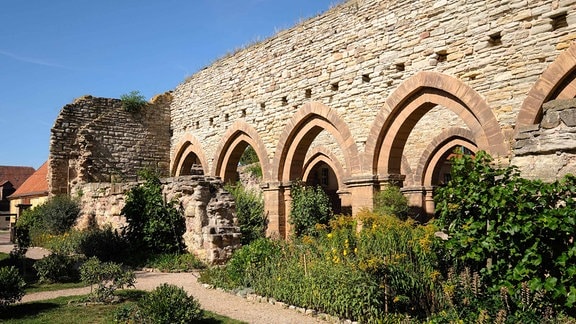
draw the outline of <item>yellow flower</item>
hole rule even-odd
[[[328,239],[332,238],[333,234],[332,233],[328,233],[327,236],[327,238],[330,238]]]

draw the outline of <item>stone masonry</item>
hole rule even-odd
[[[240,246],[240,237],[239,228],[235,226],[235,211],[233,197],[223,189],[222,182],[217,179],[195,175],[161,179],[163,187],[163,195],[167,201],[176,201],[186,220],[186,231],[183,238],[188,251],[195,254],[205,261],[211,264],[218,264],[227,261],[234,250]],[[95,221],[99,226],[108,224],[117,229],[121,229],[126,223],[121,211],[125,204],[125,197],[129,189],[137,185],[137,182],[110,183],[88,183],[77,187],[76,196],[80,197],[82,209],[78,224],[78,228],[86,228],[91,221]]]
[[[511,162],[521,169],[523,177],[537,179],[557,180],[569,173],[573,174],[576,169],[576,98],[566,100],[554,100],[543,104],[543,116],[541,124],[524,127],[517,135],[514,149],[515,155]]]
[[[208,176],[234,182],[240,157],[248,144],[255,149],[263,170],[263,189],[270,234],[289,235],[290,184],[305,175],[322,174],[328,168],[327,178],[337,178],[337,200],[352,213],[371,206],[374,193],[390,183],[401,184],[412,205],[425,215],[434,213],[433,192],[450,175],[448,158],[456,147],[473,153],[484,149],[502,163],[517,163],[527,176],[552,180],[563,174],[576,172],[572,156],[574,147],[569,117],[574,107],[547,111],[546,102],[576,98],[576,0],[488,0],[484,1],[446,0],[349,0],[322,14],[307,20],[266,40],[225,56],[191,76],[156,104],[154,123],[129,124],[137,121],[119,111],[102,107],[119,105],[113,100],[86,98],[65,107],[54,127],[51,144],[51,187],[53,192],[63,192],[75,184],[112,179],[116,173],[128,177],[147,163],[169,171],[171,176],[189,175],[199,170]],[[556,159],[557,166],[550,168],[542,159]],[[129,142],[132,137],[140,144],[128,146],[121,139]],[[137,147],[143,154],[133,154],[127,148]],[[134,133],[124,125],[140,128]]]
[[[169,163],[169,148],[170,134],[169,127],[170,119],[169,110],[170,94],[165,94],[154,98],[149,104],[138,112],[131,113],[124,110],[119,99],[96,98],[91,96],[84,96],[65,106],[56,120],[52,129],[50,148],[49,171],[48,177],[51,194],[68,193],[78,184],[90,182],[116,182],[136,179],[138,170],[146,168],[167,172]]]
[[[273,229],[286,234],[290,182],[306,173],[305,166],[314,148],[323,147],[333,155],[329,160],[342,168],[341,201],[356,210],[371,205],[371,194],[388,181],[401,182],[413,205],[422,206],[429,214],[433,210],[432,193],[440,178],[436,169],[447,152],[457,146],[464,146],[471,151],[486,150],[500,161],[507,162],[512,157],[516,125],[537,122],[541,101],[554,99],[553,89],[544,94],[537,93],[552,80],[542,80],[543,74],[565,60],[560,57],[576,39],[576,0],[529,1],[525,0],[490,1],[430,1],[350,0],[269,39],[224,57],[193,75],[175,89],[171,106],[171,173],[182,173],[181,162],[189,153],[195,155],[202,164],[205,173],[226,178],[238,155],[231,152],[243,142],[257,148],[265,177],[264,191]],[[550,87],[565,87],[574,80],[570,67],[562,68],[563,78]]]

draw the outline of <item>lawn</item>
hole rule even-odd
[[[131,290],[118,292],[126,299],[123,303],[109,305],[99,304],[88,305],[81,302],[86,296],[59,297],[54,299],[20,304],[12,305],[3,310],[0,310],[0,322],[5,323],[110,323],[114,322],[114,315],[117,308],[135,304],[138,298],[142,296],[144,292]],[[238,324],[243,322],[231,319],[211,312],[205,311],[204,319],[198,323],[213,323]]]

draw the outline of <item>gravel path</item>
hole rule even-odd
[[[182,287],[199,301],[203,309],[249,323],[261,324],[280,323],[327,323],[322,319],[306,315],[294,309],[288,309],[278,304],[253,301],[215,289],[207,289],[197,281],[197,273],[165,273],[137,271],[135,288],[150,291],[162,283],[169,283]],[[62,296],[69,296],[86,294],[90,292],[90,287],[33,293],[24,296],[21,302],[26,302],[51,299]],[[47,254],[47,250],[35,248],[30,248],[26,257],[38,259]],[[12,245],[2,241],[4,233],[0,233],[0,252],[8,253],[12,249]]]
[[[187,292],[195,297],[200,303],[202,308],[232,318],[250,323],[259,323],[263,324],[276,323],[327,323],[318,318],[302,314],[296,310],[285,308],[279,304],[262,303],[247,300],[247,299],[218,290],[204,288],[203,285],[197,282],[197,274],[193,273],[170,273],[148,272],[139,271],[135,273],[137,277],[135,288],[143,290],[151,290],[163,283],[170,283],[184,288]],[[50,299],[62,296],[82,295],[90,292],[90,288],[86,287],[47,292],[41,292],[29,294],[23,297],[22,302],[26,302]]]

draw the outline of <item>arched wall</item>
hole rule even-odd
[[[345,176],[350,174],[359,172],[360,164],[358,150],[346,123],[341,119],[335,111],[324,105],[314,102],[306,104],[297,112],[286,125],[285,129],[279,137],[278,144],[272,166],[274,174],[273,179],[282,182],[288,182],[297,179],[298,175],[302,175],[302,168],[305,162],[304,160],[308,148],[316,136],[323,130],[328,131],[334,138],[342,150],[346,164],[344,167]]]
[[[478,151],[477,147],[469,141],[461,138],[451,138],[444,143],[435,150],[434,155],[430,156],[429,160],[422,178],[423,187],[424,186],[430,187],[436,184],[433,183],[434,176],[438,176],[435,173],[439,162],[442,162],[442,159],[447,155],[451,154],[453,149],[459,146],[463,146],[475,153]]]
[[[228,179],[227,172],[235,171],[239,159],[248,145],[253,147],[258,157],[263,173],[263,181],[269,181],[271,172],[270,165],[266,148],[259,135],[254,128],[242,120],[238,120],[232,125],[222,137],[221,143],[219,144],[214,157],[214,175],[221,177],[225,181]]]
[[[312,168],[319,162],[323,162],[327,164],[334,172],[338,180],[338,186],[340,190],[345,187],[343,180],[345,177],[345,173],[341,165],[338,161],[336,157],[328,150],[322,147],[316,147],[309,153],[310,157],[304,164],[303,170],[304,170],[302,179],[307,179]]]
[[[177,176],[181,174],[183,166],[187,156],[192,153],[197,156],[201,163],[204,174],[209,174],[209,166],[206,159],[202,145],[194,135],[190,133],[186,133],[180,140],[176,146],[175,152],[170,162],[170,168],[172,176]]]
[[[540,121],[542,114],[542,105],[546,102],[555,99],[568,99],[576,97],[576,44],[573,44],[555,59],[540,76],[529,92],[521,107],[517,117],[516,126],[517,131],[521,127],[535,124]]]
[[[429,110],[436,105],[440,105],[449,109],[459,116],[470,129],[479,147],[496,156],[505,156],[509,155],[506,143],[500,127],[491,109],[479,94],[471,88],[457,79],[434,72],[420,72],[413,77],[404,82],[387,100],[385,106],[376,117],[366,144],[365,168],[369,167],[376,175],[400,174],[402,153],[407,138],[417,121]]]
[[[426,142],[407,143],[408,136],[417,122],[431,107],[442,106],[437,116],[440,129],[445,125],[466,127],[470,133],[463,139],[501,159],[509,158],[513,130],[518,125],[533,124],[538,117],[542,102],[551,98],[572,96],[576,91],[572,82],[576,58],[572,23],[576,20],[576,0],[527,2],[525,6],[495,13],[490,9],[501,6],[497,1],[463,3],[456,9],[449,6],[430,6],[427,2],[368,0],[346,2],[312,19],[221,59],[190,77],[173,91],[174,100],[171,105],[171,153],[178,150],[177,143],[185,133],[192,131],[202,145],[206,156],[214,157],[209,166],[214,174],[234,167],[233,162],[245,144],[260,138],[259,159],[269,162],[263,185],[269,206],[280,218],[289,204],[289,181],[302,177],[311,140],[324,131],[342,151],[337,154],[344,173],[344,184],[351,193],[356,209],[370,205],[373,191],[387,181],[402,181],[405,175],[405,184],[421,184],[427,168],[416,163],[420,155],[413,153],[407,158],[404,152],[425,150]],[[253,133],[231,130],[239,119],[252,128]],[[565,13],[568,26],[555,26],[554,17]],[[416,26],[412,23],[413,16],[428,17]],[[491,40],[494,35],[502,36],[497,44]],[[314,141],[313,146],[329,147]]]
[[[461,128],[451,128],[445,130],[431,141],[426,149],[423,151],[416,170],[414,174],[414,185],[431,186],[431,173],[439,159],[438,154],[444,154],[443,149],[449,146],[452,147],[455,145],[461,145],[465,146],[473,152],[477,152],[478,148],[474,142],[474,136],[469,130]]]

